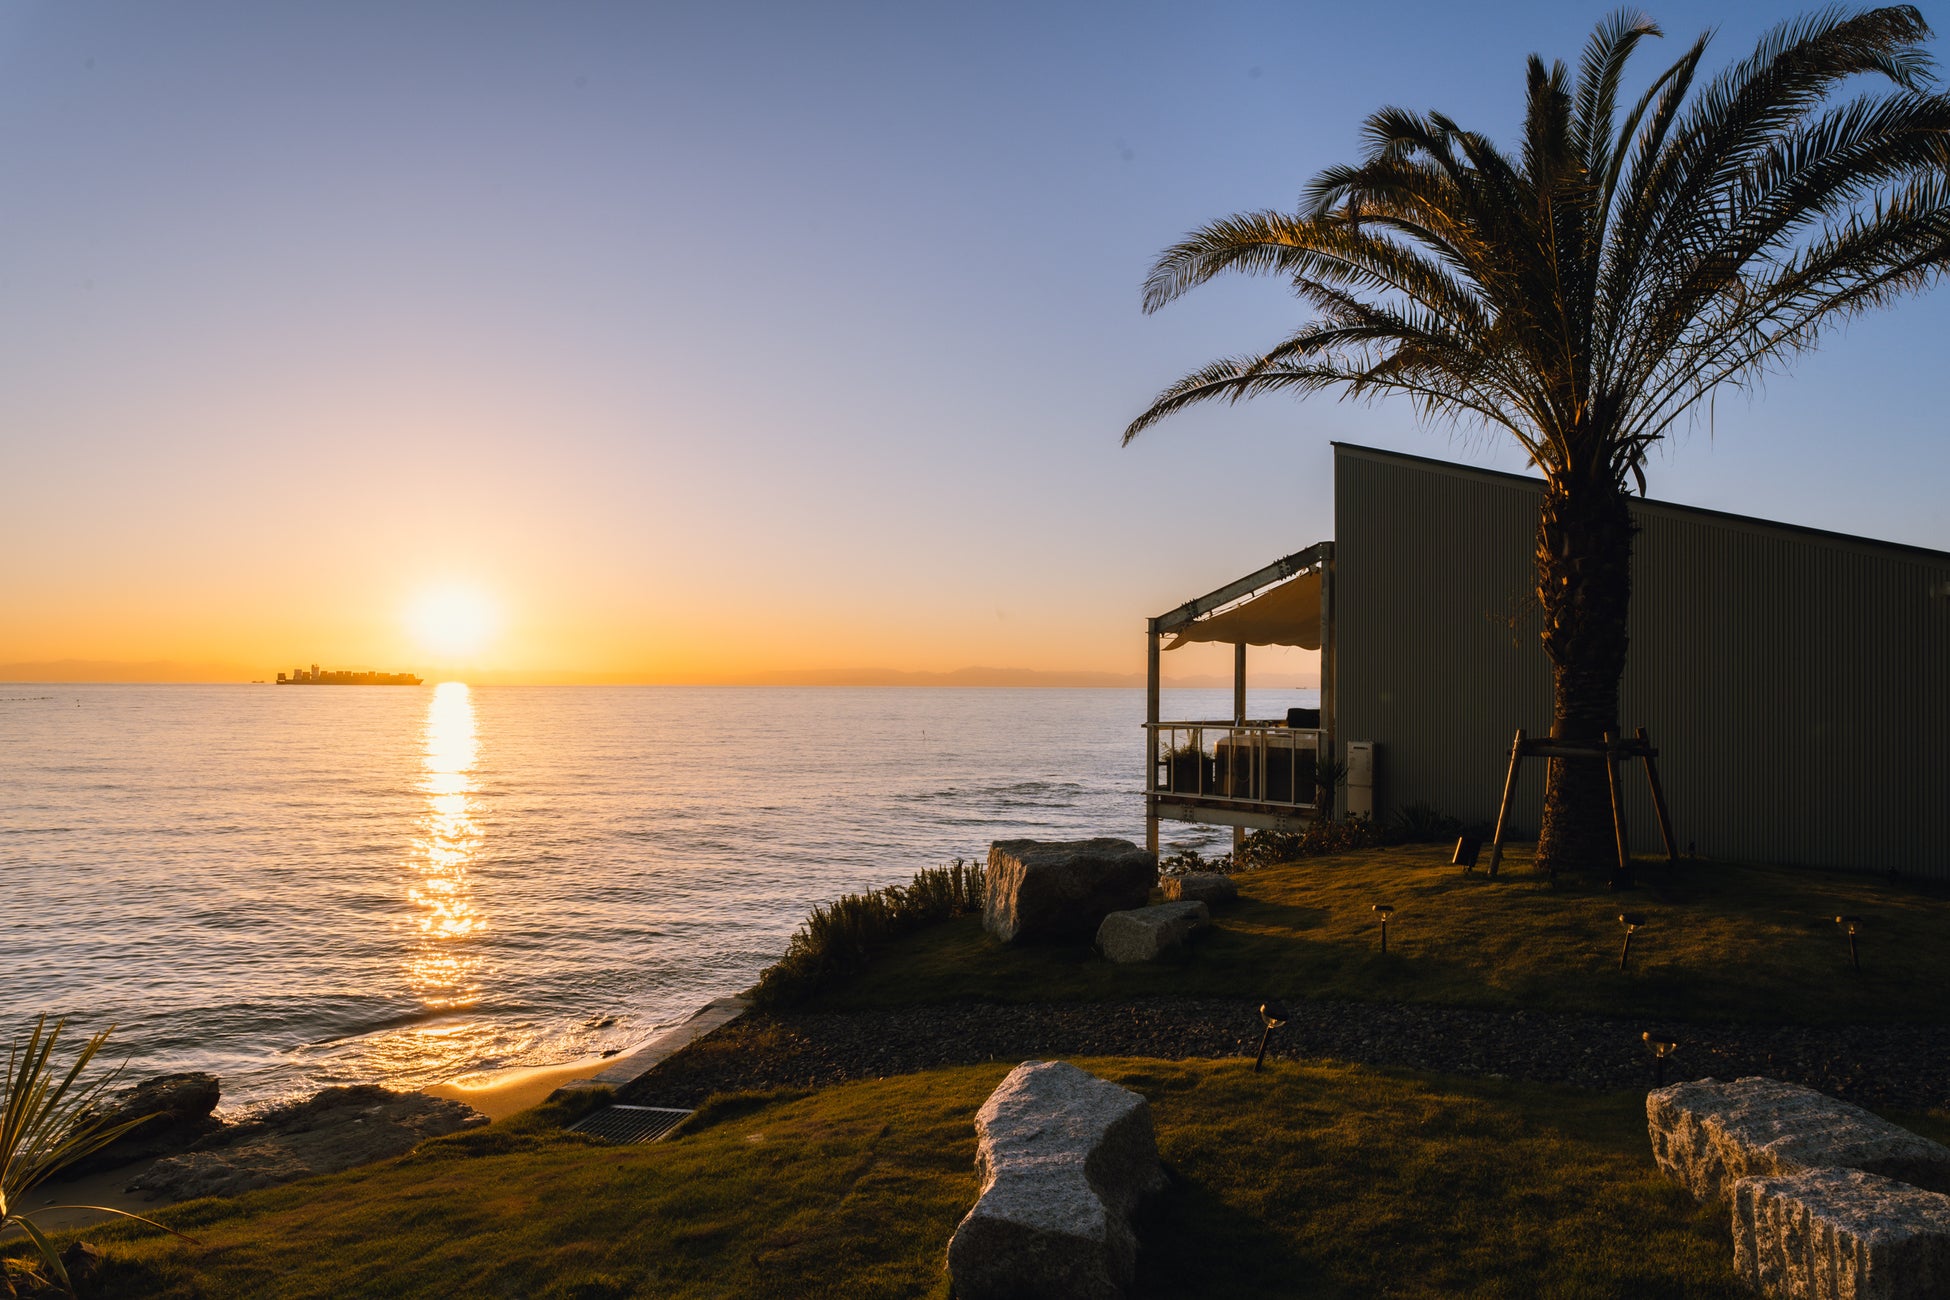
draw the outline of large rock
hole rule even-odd
[[[145,1159],[185,1151],[224,1127],[212,1113],[220,1100],[219,1076],[203,1072],[184,1072],[153,1077],[108,1095],[90,1109],[89,1118],[108,1128],[132,1120],[143,1121],[114,1142],[69,1167],[63,1177],[78,1176]]]
[[[1209,912],[1205,903],[1197,901],[1182,901],[1111,913],[1104,918],[1097,932],[1095,945],[1110,961],[1127,964],[1152,961],[1166,951],[1183,944],[1193,930],[1209,923]]]
[[[990,850],[985,878],[984,927],[1005,943],[1090,937],[1108,912],[1143,906],[1157,882],[1157,856],[1123,839],[1101,838],[1082,841],[1007,840],[994,842]]]
[[[1768,1296],[1808,1300],[1922,1300],[1950,1296],[1950,1197],[1864,1171],[1836,1168],[1777,1177],[1739,1179],[1732,1188],[1735,1275]]]
[[[1655,1160],[1663,1171],[1703,1201],[1726,1197],[1737,1179],[1750,1176],[1782,1176],[1826,1168],[1859,1169],[1940,1191],[1950,1191],[1950,1149],[1888,1122],[1860,1108],[1808,1088],[1763,1077],[1748,1077],[1729,1083],[1706,1079],[1653,1091],[1647,1097],[1648,1128]]]
[[[1169,901],[1198,901],[1213,907],[1235,902],[1239,896],[1237,884],[1229,875],[1216,872],[1201,872],[1165,877],[1162,883],[1165,898]]]
[[[416,1093],[398,1093],[373,1085],[326,1088],[308,1100],[268,1111],[252,1122],[231,1127],[204,1144],[205,1149],[162,1159],[130,1183],[128,1190],[171,1199],[233,1194],[405,1154],[426,1139],[487,1123],[487,1118],[461,1102]]]
[[[1028,1061],[1013,1070],[977,1112],[977,1166],[983,1182],[980,1199],[958,1227],[948,1247],[947,1265],[958,1300],[1046,1297],[1086,1299],[1121,1297],[1134,1281],[1137,1245],[1127,1217],[1140,1198],[1164,1186],[1148,1104],[1142,1096],[1062,1062]]]

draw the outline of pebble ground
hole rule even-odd
[[[1289,1004],[1290,1019],[1270,1038],[1269,1060],[1326,1059],[1454,1074],[1494,1076],[1601,1090],[1651,1087],[1655,1070],[1642,1036],[1648,1031],[1679,1043],[1666,1068],[1666,1081],[1763,1075],[1800,1083],[1867,1107],[1919,1111],[1950,1107],[1950,1026],[1799,1027],[1678,1024],[1528,1011],[1496,1011],[1411,1004],[1305,1002]],[[1161,998],[1115,1003],[960,1004],[842,1013],[750,1014],[701,1039],[624,1088],[619,1101],[693,1108],[713,1093],[786,1088],[807,1089],[958,1064],[1077,1056],[1133,1056],[1172,1059],[1251,1057],[1263,1031],[1255,1004],[1231,999]]]

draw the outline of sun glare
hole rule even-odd
[[[498,610],[492,601],[478,590],[460,587],[447,587],[425,593],[414,601],[408,612],[409,628],[424,651],[443,658],[458,658],[478,654],[492,638],[499,625]]]

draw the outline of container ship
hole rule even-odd
[[[407,673],[389,673],[322,670],[314,663],[308,671],[300,667],[289,674],[281,672],[277,675],[276,685],[325,685],[342,686],[365,685],[392,686],[416,686],[423,683],[420,677]]]

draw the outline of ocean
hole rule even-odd
[[[0,1025],[10,1037],[44,1011],[84,1032],[115,1025],[108,1056],[128,1059],[130,1076],[197,1068],[223,1076],[225,1111],[239,1112],[342,1082],[417,1087],[475,1070],[560,1063],[633,1046],[710,998],[747,988],[816,903],[961,858],[980,861],[998,837],[1143,836],[1141,690],[859,688],[473,687],[451,682],[434,688],[0,685]],[[1228,717],[1230,691],[1167,691],[1166,718]],[[1222,849],[1230,832],[1166,823],[1166,848]],[[1254,717],[1315,703],[1316,691],[1252,691]]]

